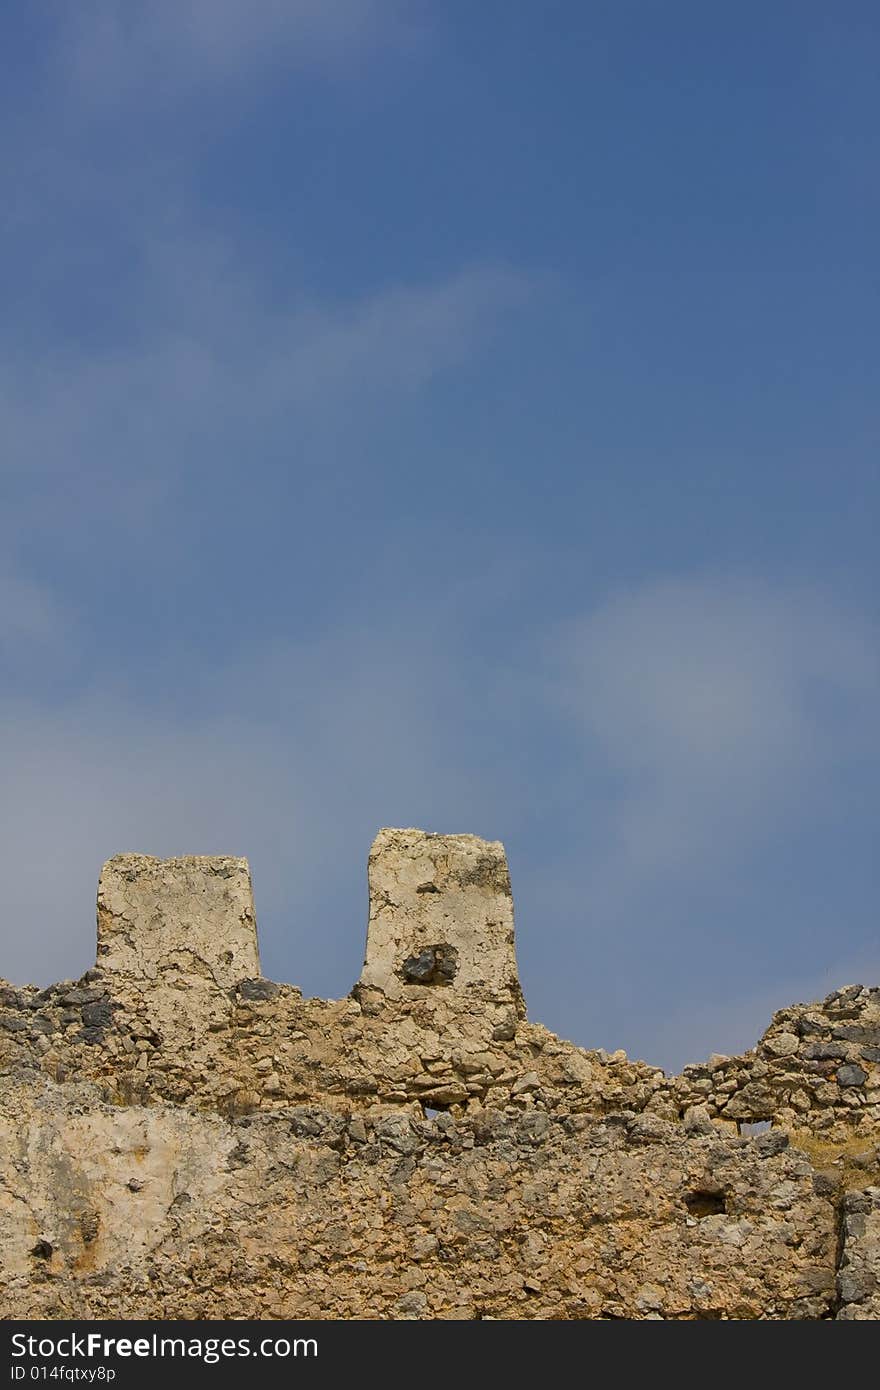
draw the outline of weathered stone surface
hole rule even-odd
[[[496,1007],[493,1027],[505,1024],[499,1011],[510,1006],[523,1013],[514,946],[513,906],[507,862],[502,845],[467,835],[439,835],[416,830],[384,829],[376,837],[369,858],[370,906],[366,956],[358,987],[365,997],[378,990],[387,1000],[433,999],[438,988],[445,991],[444,1008],[477,1009],[480,1005]]]
[[[102,869],[98,892],[98,964],[106,969],[149,980],[174,974],[186,983],[200,979],[225,989],[243,978],[260,975],[255,916],[248,863],[243,858],[192,856],[167,860],[125,853],[110,860]]]
[[[307,1126],[292,1125],[290,1110],[239,1121],[163,1104],[118,1109],[101,1102],[93,1086],[46,1086],[34,1093],[8,1090],[4,1099],[22,1106],[27,1122],[0,1130],[0,1233],[4,1314],[36,1317],[575,1318],[659,1315],[673,1317],[826,1317],[834,1305],[835,1212],[831,1202],[814,1194],[809,1163],[786,1153],[761,1160],[749,1145],[737,1148],[709,1136],[690,1140],[676,1126],[633,1148],[622,1127],[546,1115],[540,1130],[503,1121],[488,1132],[470,1117],[450,1128],[401,1113],[368,1116],[364,1143],[349,1134],[346,1115],[313,1106]],[[683,1199],[709,1185],[706,1205]]]
[[[837,1075],[838,1084],[842,1087],[858,1087],[863,1085],[867,1079],[867,1073],[861,1066],[849,1064],[839,1068]]]
[[[581,1050],[525,1019],[516,975],[510,895],[503,849],[471,837],[384,830],[371,856],[371,919],[366,966],[351,998],[326,1002],[260,976],[247,867],[244,860],[116,858],[101,875],[98,964],[81,978],[41,990],[0,983],[0,1317],[870,1318],[880,1313],[880,1066],[867,1040],[880,1029],[880,990],[849,985],[821,1002],[781,1009],[754,1050],[736,1058],[717,1054],[673,1077],[619,1052]]]
[[[839,1318],[847,1320],[875,1320],[880,1318],[880,1186],[873,1186],[862,1191],[849,1193],[844,1201],[843,1246],[837,1285],[840,1302]]]

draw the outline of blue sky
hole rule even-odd
[[[878,17],[874,4],[522,3],[367,0],[83,0],[75,6],[7,5],[0,15],[2,203],[0,430],[0,862],[6,897],[0,972],[19,982],[77,975],[93,961],[95,885],[101,862],[115,852],[247,854],[252,864],[265,972],[318,994],[344,995],[360,970],[366,921],[365,855],[380,825],[413,825],[503,839],[512,865],[521,970],[531,1015],[585,1046],[621,1047],[668,1067],[751,1044],[775,1008],[852,981],[877,982],[878,586]]]

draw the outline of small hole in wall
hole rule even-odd
[[[31,1250],[31,1254],[37,1258],[46,1260],[51,1259],[54,1251],[52,1244],[44,1239],[40,1239]]]
[[[771,1125],[771,1121],[767,1119],[749,1122],[739,1122],[738,1131],[741,1136],[753,1136],[764,1132],[770,1129]]]
[[[711,1215],[724,1213],[726,1209],[725,1194],[720,1190],[698,1189],[687,1193],[684,1198],[685,1205],[690,1214],[698,1218],[704,1218]]]

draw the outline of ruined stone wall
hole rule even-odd
[[[104,867],[99,885],[97,964],[80,979],[45,988],[0,986],[0,1315],[7,1317],[494,1318],[875,1318],[880,1305],[880,990],[849,986],[816,1003],[779,1012],[755,1049],[738,1058],[715,1056],[675,1077],[623,1054],[577,1048],[527,1020],[516,968],[510,884],[502,846],[470,837],[384,829],[369,855],[370,906],[365,965],[348,999],[325,1002],[261,977],[249,871],[244,859],[115,857]]]

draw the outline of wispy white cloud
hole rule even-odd
[[[219,468],[225,459],[234,470],[252,453],[253,440],[287,440],[293,454],[299,438],[309,441],[296,466],[306,471],[330,467],[330,452],[321,439],[363,440],[372,422],[395,410],[446,372],[457,370],[485,349],[504,321],[529,295],[529,282],[515,272],[493,267],[469,269],[430,284],[397,285],[348,303],[329,305],[306,299],[275,305],[236,267],[195,243],[152,248],[150,273],[139,288],[143,322],[136,341],[107,350],[58,345],[41,355],[10,357],[0,372],[0,423],[5,441],[1,472],[18,483],[0,525],[9,555],[21,550],[31,522],[66,525],[84,509],[123,529],[141,532],[162,509],[171,505],[180,476]]]
[[[152,853],[244,852],[252,859],[266,968],[311,990],[340,995],[355,977],[364,936],[366,846],[381,823],[501,835],[516,822],[521,839],[548,832],[534,820],[505,733],[474,720],[494,678],[485,671],[468,684],[469,644],[486,617],[478,590],[465,588],[431,600],[403,593],[368,625],[342,623],[307,643],[282,638],[245,647],[233,639],[225,668],[197,672],[202,692],[193,710],[139,701],[136,690],[101,682],[61,700],[54,692],[0,705],[0,758],[5,794],[0,806],[0,862],[12,930],[4,942],[0,973],[18,979],[76,974],[92,961],[94,886],[102,860],[123,848]],[[821,813],[827,797],[845,807],[847,776],[877,754],[875,636],[868,622],[818,594],[738,581],[691,579],[651,584],[615,596],[561,633],[554,652],[565,674],[549,705],[537,686],[517,692],[517,728],[562,742],[584,779],[584,809],[572,836],[575,807],[553,829],[554,842],[513,861],[526,982],[537,1017],[588,1044],[622,1045],[669,1064],[751,1045],[776,1007],[876,973],[876,955],[833,941],[756,979],[749,967],[730,982],[720,967],[727,951],[709,921],[669,928],[662,950],[664,976],[646,981],[625,964],[634,941],[656,931],[658,887],[692,895],[748,865],[756,846]],[[683,958],[695,941],[714,984]],[[620,997],[596,1022],[599,998]],[[534,636],[533,664],[540,667],[541,638]],[[602,982],[583,984],[588,969]],[[535,788],[545,803],[553,788]]]
[[[337,415],[342,405],[375,390],[410,393],[463,363],[489,340],[505,313],[523,303],[531,288],[526,276],[494,266],[467,269],[433,283],[398,285],[335,306],[300,295],[294,303],[275,305],[198,243],[165,253],[139,287],[144,323],[136,343],[110,350],[55,347],[41,356],[10,363],[0,382],[0,408],[11,447],[5,451],[4,468],[36,465],[53,457],[59,428],[71,442],[108,426],[157,419],[159,413],[174,425],[182,413],[210,420],[237,410],[252,421],[270,412],[313,405]]]
[[[19,576],[0,573],[0,651],[7,650],[11,654],[13,647],[20,650],[21,644],[42,644],[58,638],[65,626],[63,611],[57,600],[43,587]]]
[[[88,159],[88,113],[74,100],[70,151],[62,133],[43,132],[45,165],[22,159],[27,194],[15,234],[35,252],[48,293],[0,327],[0,471],[6,488],[0,527],[5,577],[0,585],[0,655],[17,677],[24,645],[39,646],[40,659],[0,692],[0,868],[10,887],[0,974],[41,979],[82,970],[92,960],[94,885],[102,859],[124,847],[162,854],[232,850],[252,856],[262,917],[291,915],[289,932],[275,931],[275,970],[311,987],[340,942],[334,989],[343,992],[357,975],[365,910],[360,891],[328,904],[327,884],[361,885],[369,838],[382,822],[429,822],[446,807],[453,830],[474,778],[466,757],[455,757],[436,704],[456,669],[438,664],[432,643],[443,614],[401,608],[366,641],[341,615],[320,643],[297,647],[283,631],[261,643],[232,633],[223,672],[194,663],[176,679],[208,690],[194,719],[173,703],[147,708],[136,687],[157,633],[125,630],[126,614],[93,583],[79,634],[71,631],[67,599],[51,585],[77,584],[103,549],[126,558],[138,592],[172,572],[176,554],[165,533],[179,523],[199,539],[198,486],[180,506],[182,482],[198,479],[207,498],[236,485],[258,496],[263,455],[285,449],[285,467],[306,480],[333,468],[342,441],[348,470],[373,466],[369,431],[444,375],[474,362],[529,293],[527,278],[499,266],[466,268],[431,281],[391,284],[332,301],[318,297],[295,267],[249,260],[205,228],[185,196],[152,187],[140,169],[113,171],[112,244],[119,258],[106,284],[90,238],[107,202],[107,178]],[[156,81],[223,74],[279,46],[304,57],[383,39],[366,28],[393,13],[389,5],[161,5],[139,10],[106,1],[70,11],[83,45],[77,55],[98,84]],[[47,309],[83,279],[114,296],[113,312],[86,317],[95,334],[55,332]],[[320,906],[333,922],[320,921],[321,950],[311,938]]]
[[[133,6],[122,0],[84,0],[67,18],[66,57],[81,81],[122,89],[128,84],[158,79],[161,91],[184,78],[197,85],[269,58],[289,64],[346,58],[394,41],[402,34],[412,32],[415,13],[390,0],[153,0],[147,5]]]
[[[564,631],[559,647],[565,672],[561,687],[564,704],[580,728],[586,759],[615,778],[606,871],[612,882],[635,889],[654,875],[683,869],[697,878],[707,866],[734,860],[791,815],[804,813],[812,796],[820,806],[825,780],[877,753],[877,696],[880,689],[880,650],[875,629],[858,615],[841,610],[819,592],[745,581],[701,578],[650,583],[616,596]]]
[[[390,386],[408,391],[423,386],[438,374],[464,361],[500,314],[522,303],[530,291],[528,280],[518,273],[494,267],[466,270],[435,285],[393,288],[364,302],[336,311],[306,316],[302,336],[279,354],[271,374],[279,394],[291,393],[301,401],[325,398],[338,388],[362,392]]]
[[[627,1050],[669,1066],[753,1044],[774,1009],[856,979],[875,980],[880,959],[872,947],[864,897],[873,872],[866,828],[880,770],[880,648],[876,623],[822,587],[698,573],[678,579],[656,578],[615,590],[577,619],[558,626],[535,669],[553,721],[549,733],[558,748],[556,797],[532,832],[544,837],[519,894],[520,948],[530,1005],[569,1036]],[[550,941],[566,968],[552,972],[546,966]]]
[[[825,961],[811,971],[806,970],[793,953],[787,969],[779,972],[771,979],[764,978],[747,989],[737,989],[731,996],[715,995],[709,1000],[704,997],[683,997],[678,1007],[668,1008],[656,1029],[656,1051],[665,1058],[667,1068],[679,1070],[686,1064],[704,1061],[711,1052],[735,1056],[755,1046],[777,1011],[792,1004],[820,1001],[832,991],[854,983],[874,984],[880,977],[880,948],[857,953],[832,947]]]
[[[94,961],[94,888],[102,860],[123,849],[168,856],[184,853],[245,853],[252,861],[265,962],[274,973],[310,988],[342,995],[358,975],[366,919],[365,866],[369,841],[381,824],[425,824],[431,829],[460,829],[464,805],[471,815],[485,789],[471,796],[475,773],[453,709],[456,661],[441,666],[431,658],[437,640],[451,653],[456,631],[449,605],[413,606],[404,600],[370,632],[343,627],[311,643],[276,643],[239,657],[205,679],[205,694],[195,715],[145,706],[129,693],[99,687],[61,700],[47,689],[42,698],[0,702],[0,764],[4,769],[0,819],[0,869],[6,888],[0,976],[41,981],[81,972]]]

